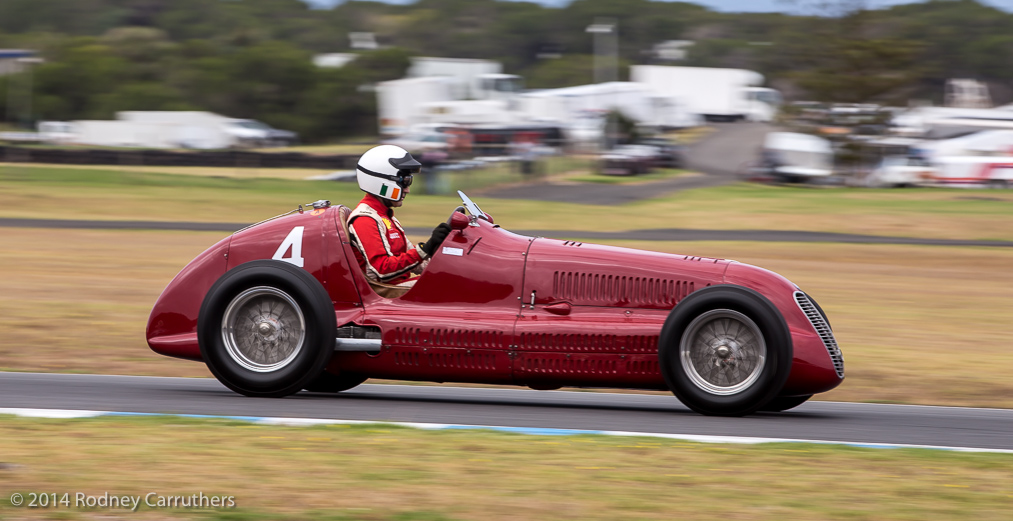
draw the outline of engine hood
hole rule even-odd
[[[682,298],[697,289],[722,282],[724,272],[732,261],[702,257],[661,253],[618,247],[542,238],[537,238],[532,243],[527,255],[525,274],[526,294],[536,290],[538,302],[564,301],[577,306],[614,306],[670,310]]]

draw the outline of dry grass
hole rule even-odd
[[[0,421],[0,455],[17,468],[0,471],[0,489],[9,492],[58,491],[141,496],[153,491],[163,495],[234,495],[240,509],[228,519],[302,519],[452,519],[517,520],[572,519],[593,520],[644,519],[743,520],[747,519],[1008,520],[1013,488],[1013,456],[1002,454],[966,454],[919,450],[877,450],[805,445],[715,446],[667,440],[596,437],[543,437],[484,432],[430,432],[380,426],[291,428],[169,418],[78,420],[7,419]],[[59,517],[61,511],[14,509],[4,504],[0,513],[3,517]],[[167,512],[143,508],[129,517],[194,517],[194,512]],[[85,513],[88,518],[105,517],[114,512],[98,510]]]
[[[1013,353],[1006,346],[1012,312],[1013,252],[1007,249],[864,245],[758,243],[643,243],[624,243],[646,249],[730,258],[772,269],[794,281],[819,301],[830,317],[846,358],[847,381],[836,390],[818,397],[823,399],[998,407],[1013,407]],[[208,376],[202,364],[159,357],[145,347],[144,329],[150,308],[163,288],[188,261],[223,236],[219,233],[0,229],[0,239],[7,247],[0,251],[0,327],[6,334],[0,346],[0,367],[22,371],[107,373],[173,376]]]
[[[0,240],[5,246],[0,252],[0,329],[5,331],[4,340],[0,345],[0,368],[26,371],[207,376],[208,372],[201,364],[187,363],[157,356],[146,347],[144,333],[147,317],[157,297],[172,278],[187,262],[222,237],[221,233],[131,232],[0,228]]]

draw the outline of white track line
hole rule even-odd
[[[324,419],[316,418],[296,418],[146,413],[84,410],[14,408],[0,408],[0,415],[11,415],[24,417],[61,419],[111,417],[174,417],[235,420],[267,425],[302,426],[345,424],[353,425],[376,424],[397,426],[427,430],[488,430],[520,434],[556,436],[563,435],[593,435],[661,438],[703,443],[744,444],[789,443],[803,443],[825,445],[835,445],[879,449],[924,449],[963,452],[1013,454],[1013,450],[947,446],[877,443],[775,438],[680,434],[565,429],[430,423]]]

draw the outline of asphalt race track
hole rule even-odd
[[[301,393],[284,399],[247,398],[234,393],[213,379],[25,373],[0,373],[0,408],[64,409],[152,413],[385,421],[565,429],[625,431],[651,433],[796,439],[869,444],[894,444],[1013,450],[1013,410],[914,406],[828,402],[810,402],[785,413],[760,413],[742,418],[703,417],[683,407],[674,396],[564,391],[540,391],[506,388],[474,388],[367,384],[340,394]]]

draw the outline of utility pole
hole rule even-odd
[[[32,109],[34,93],[33,90],[33,72],[34,66],[43,62],[42,58],[30,57],[18,58],[17,62],[25,65],[24,73],[25,75],[25,81],[24,98],[25,102],[24,117],[24,123],[26,127],[30,127],[32,122]]]
[[[618,81],[618,29],[617,20],[610,18],[596,18],[595,23],[586,27],[586,32],[593,34],[594,56],[594,79],[596,84]],[[603,134],[603,149],[611,149],[616,132],[616,122],[610,111],[606,116],[606,122]],[[614,99],[612,105],[617,105]]]

